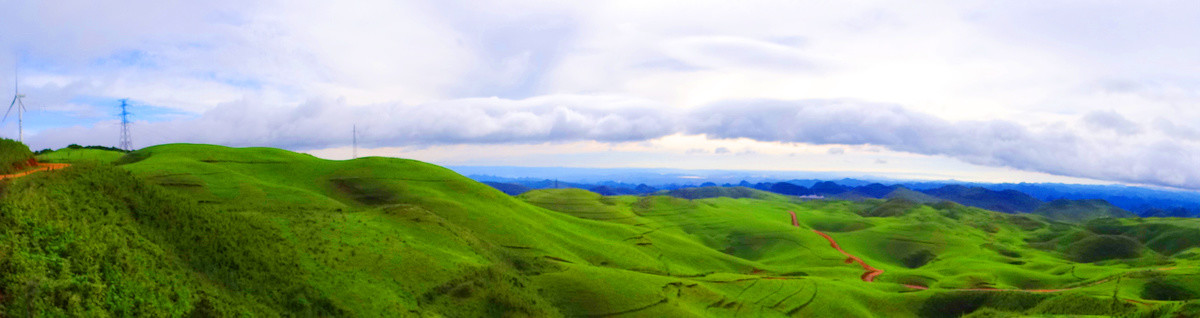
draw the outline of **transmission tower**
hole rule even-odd
[[[121,114],[120,112],[121,120],[121,134],[118,148],[128,151],[132,151],[133,150],[129,127],[130,122],[128,118],[130,114],[127,109],[128,105],[128,99],[121,99]]]
[[[17,111],[18,121],[18,141],[23,143],[23,113],[27,111],[22,99],[26,96],[19,93],[19,76],[16,70],[14,72],[14,96],[12,101],[3,118],[0,122],[6,121],[9,114],[15,107]]]

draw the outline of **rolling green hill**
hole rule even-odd
[[[663,195],[686,199],[697,199],[722,197],[733,198],[754,198],[758,199],[781,198],[782,196],[777,194],[745,187],[723,187],[713,186],[709,187],[683,188],[681,189],[659,191],[656,195]]]
[[[1072,200],[1060,199],[1045,203],[1032,213],[1044,216],[1048,218],[1061,221],[1080,222],[1100,218],[1110,217],[1115,218],[1126,218],[1137,217],[1134,213],[1128,211],[1117,207],[1104,200],[1097,199],[1091,200]]]
[[[1013,190],[995,191],[980,187],[970,187],[959,185],[950,185],[939,188],[927,190],[923,192],[934,197],[959,203],[965,205],[972,206],[1005,213],[1031,212],[1038,208],[1043,202],[1033,197],[1021,192]]]
[[[124,155],[112,165],[92,162],[3,182],[0,192],[0,243],[0,275],[0,316],[22,317],[31,312],[53,316],[179,316],[656,317],[722,316],[933,317],[1039,315],[1119,315],[1149,317],[1194,314],[1200,307],[1189,301],[1200,297],[1194,222],[1171,219],[1101,219],[1081,225],[1056,222],[1034,214],[1005,214],[949,203],[928,206],[905,200],[809,201],[764,192],[708,193],[706,189],[675,196],[605,196],[578,189],[533,190],[514,197],[435,165],[410,160],[372,157],[337,162],[276,149],[177,144],[151,147]],[[815,231],[821,231],[848,253],[883,271],[873,282],[862,281],[863,271]],[[797,213],[795,227],[787,211]]]
[[[884,198],[889,199],[904,199],[913,202],[924,204],[929,204],[936,203],[942,200],[920,192],[911,190],[903,187],[899,187],[886,195]]]
[[[38,161],[52,163],[75,163],[86,162],[111,163],[122,157],[125,153],[117,151],[101,149],[79,148],[64,148],[53,151],[36,155]]]

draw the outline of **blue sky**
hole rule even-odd
[[[314,1],[94,2],[9,0],[0,16],[0,75],[0,87],[9,87],[17,64],[30,110],[26,141],[34,148],[60,147],[70,143],[112,145],[118,140],[116,100],[127,97],[135,102],[134,146],[181,142],[280,147],[337,159],[349,157],[350,126],[358,125],[364,154],[410,157],[442,164],[834,171],[986,181],[1110,182],[1200,189],[1200,40],[1200,4],[1189,2],[1014,2],[948,1],[898,2],[716,1],[494,2],[424,1],[358,1],[351,4]],[[0,124],[1,136],[15,136],[12,120]]]

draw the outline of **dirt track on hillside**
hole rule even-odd
[[[873,282],[876,277],[884,272],[883,270],[875,268],[869,265],[859,257],[850,254],[844,251],[832,237],[818,230],[813,229],[812,231],[823,237],[830,242],[831,247],[837,250],[848,258],[844,261],[847,263],[858,263],[865,271],[861,278],[864,282]],[[792,218],[792,222],[794,226],[799,227],[797,216],[793,211],[788,211]]]
[[[0,180],[23,177],[30,174],[42,171],[55,170],[64,168],[70,166],[69,164],[61,163],[39,163],[32,169],[12,174],[0,175]]]
[[[861,278],[864,282],[873,282],[875,278],[885,271],[875,268],[867,264],[860,258],[845,252],[832,237],[820,231],[813,229],[812,231],[820,235],[830,242],[830,246],[847,256],[846,263],[859,263],[865,271]],[[1009,291],[1017,291],[1037,293],[1047,293],[1067,291],[1101,284],[1110,281],[1111,277],[1090,283],[1078,286],[1068,288],[1052,289],[1006,289],[984,288],[953,289],[960,291],[988,291],[992,292]],[[787,211],[791,215],[793,227],[800,227],[797,216],[794,211]],[[925,290],[929,288],[926,286],[907,284],[902,285],[914,289]],[[1157,268],[1158,271],[1168,271],[1176,269],[1176,267]]]

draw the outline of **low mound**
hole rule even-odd
[[[945,292],[934,295],[923,303],[919,313],[921,317],[936,317],[957,318],[984,308],[990,308],[1010,312],[1021,312],[1036,307],[1049,296],[1043,294],[1016,292],[964,291],[962,292]]]
[[[34,156],[28,147],[22,143],[9,139],[0,138],[0,174],[8,174],[22,170],[36,164],[33,160]]]
[[[73,145],[68,147],[49,152],[38,154],[37,158],[40,162],[57,163],[79,163],[86,162],[113,163],[125,155],[124,151],[106,147],[92,146],[83,147],[77,145]]]
[[[1150,280],[1143,285],[1143,289],[1141,295],[1144,299],[1170,301],[1175,301],[1190,300],[1200,298],[1200,293],[1196,292],[1198,280],[1191,277],[1184,278],[1178,277],[1157,277]]]
[[[1168,256],[1196,247],[1200,247],[1200,224],[1189,221],[1166,219],[1123,219],[1103,218],[1090,221],[1085,224],[1088,230],[1099,234],[1120,235],[1133,238],[1143,243],[1149,248],[1161,254]]]
[[[1132,238],[1116,235],[1095,235],[1080,240],[1069,245],[1067,249],[1069,254],[1077,261],[1087,263],[1107,260],[1135,258],[1141,256],[1142,244]]]
[[[629,222],[638,217],[631,212],[616,207],[611,200],[597,193],[581,189],[542,189],[530,191],[521,194],[518,198],[534,205],[581,218],[606,221]]]

